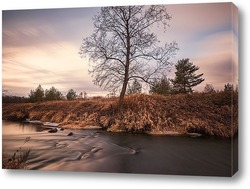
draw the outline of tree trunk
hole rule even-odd
[[[120,94],[119,103],[119,108],[122,109],[123,104],[126,91],[129,78],[129,73],[130,57],[130,39],[129,30],[128,21],[127,24],[127,43],[126,52],[126,56],[125,71],[123,84],[122,89]]]
[[[122,89],[120,94],[119,103],[119,108],[121,109],[123,104],[126,91],[128,82],[129,72],[129,62],[130,64],[129,59],[129,53],[128,53],[126,58],[125,71],[123,84]],[[130,52],[130,45],[128,49],[127,47],[127,51],[129,50]]]
[[[119,101],[119,106],[121,109],[124,101],[124,99],[125,95],[128,82],[128,77],[126,78],[125,76],[122,89],[120,94]]]

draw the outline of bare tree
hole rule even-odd
[[[142,86],[137,80],[136,78],[133,83],[130,85],[128,83],[127,93],[128,95],[135,94],[141,94],[142,90]]]
[[[2,90],[2,97],[7,96],[8,92],[8,91],[3,85]]]
[[[163,24],[165,30],[171,18],[164,6],[118,6],[116,7],[105,7],[93,18],[95,31],[90,37],[84,38],[79,53],[82,57],[88,55],[89,59],[93,62],[91,73],[95,84],[107,90],[114,91],[120,91],[120,95],[119,104],[122,105],[127,87],[129,81],[136,79],[141,82],[151,83],[150,81],[160,76],[167,71],[169,71],[172,64],[170,60],[175,54],[178,49],[177,42],[167,43],[162,47],[158,46],[160,42],[157,38],[156,34],[151,31],[152,27],[157,24]]]
[[[84,91],[83,94],[84,99],[87,99],[88,97],[88,95],[86,91]]]

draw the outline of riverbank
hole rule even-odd
[[[211,94],[195,93],[191,95],[177,95],[167,96],[138,94],[126,96],[122,111],[118,109],[118,98],[98,98],[90,100],[62,101],[55,101],[32,103],[4,103],[2,114],[3,120],[16,121],[22,121],[26,119],[35,120],[39,120],[43,122],[52,122],[59,123],[61,127],[68,128],[83,128],[91,126],[100,126],[105,129],[112,132],[133,132],[153,134],[165,134],[172,133],[177,134],[197,133],[205,135],[209,135],[228,138],[238,133],[238,94],[233,94],[222,92]]]

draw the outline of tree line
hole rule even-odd
[[[78,94],[73,89],[69,89],[65,97],[62,92],[61,92],[53,86],[49,89],[44,90],[40,84],[35,90],[31,90],[29,94],[29,100],[30,102],[47,101],[63,100],[67,99],[68,100],[73,100],[77,99],[86,98],[87,94],[86,92]]]
[[[54,87],[52,87],[48,90],[44,90],[40,84],[36,89],[30,91],[29,96],[30,97],[24,97],[8,95],[4,92],[3,93],[2,98],[2,102],[5,103],[18,103],[39,102],[43,101],[64,100],[88,99],[87,98],[87,94],[85,91],[78,94],[72,89],[68,90],[67,94],[64,96],[59,90]],[[184,92],[181,90],[177,91],[172,82],[173,80],[163,76],[160,80],[156,80],[152,86],[150,88],[149,93],[152,94],[157,94],[165,96],[179,94]],[[234,91],[238,92],[237,86],[235,89],[233,85],[233,84],[228,83],[224,85],[224,89],[220,90],[215,90],[212,84],[206,84],[202,93],[216,93],[221,92],[230,93]],[[141,94],[142,92],[142,85],[136,80],[130,85],[128,85],[128,89],[127,90],[126,95],[137,94]],[[111,95],[110,97],[114,96],[115,95]]]
[[[44,90],[40,84],[39,84],[37,88],[33,90],[31,90],[27,97],[22,97],[9,95],[5,94],[8,92],[4,91],[3,92],[2,99],[3,103],[15,103],[36,102],[45,101],[64,100],[69,100],[82,99],[87,97],[87,93],[85,92],[77,94],[73,89],[68,90],[67,94],[64,96],[62,92],[61,92],[53,86],[49,89]]]
[[[171,79],[164,75],[159,79],[154,79],[150,84],[150,88],[149,93],[154,94],[158,94],[166,96],[168,95],[181,94],[189,94],[194,92],[193,88],[201,83],[206,79],[202,78],[203,74],[196,74],[196,71],[200,70],[199,69],[199,67],[195,65],[187,59],[181,59],[183,60],[179,60],[175,66],[176,70],[175,74],[175,78]],[[224,89],[222,90],[215,90],[215,89],[212,84],[206,84],[204,88],[203,93],[214,93],[223,91],[224,92],[230,92],[234,91],[233,84],[228,83],[224,85]],[[132,94],[140,94],[142,91],[142,86],[137,80],[133,80],[135,81],[130,85],[128,85],[127,95]]]
[[[156,93],[164,95],[172,94],[185,93],[191,93],[194,91],[193,88],[201,83],[206,79],[202,78],[203,74],[196,74],[196,71],[200,70],[199,69],[199,67],[190,62],[188,58],[184,59],[179,60],[175,66],[176,70],[174,79],[170,79],[165,76],[161,77],[160,79],[156,79],[151,83],[150,90],[151,93]]]
[[[199,67],[195,65],[187,59],[181,59],[176,63],[175,68],[176,68],[175,77],[172,79],[168,78],[164,75],[159,79],[154,79],[150,84],[149,94],[157,94],[166,96],[169,95],[193,93],[194,89],[193,88],[198,85],[204,81],[203,74],[195,74],[199,69]],[[88,94],[85,91],[78,94],[72,89],[68,90],[67,94],[64,96],[62,92],[61,92],[53,86],[49,89],[44,90],[40,84],[39,84],[37,88],[30,91],[28,98],[15,96],[6,95],[6,91],[3,89],[3,102],[6,103],[31,102],[49,101],[60,100],[65,100],[86,99]],[[132,83],[129,83],[126,91],[126,95],[137,94],[142,93],[142,84],[135,78]],[[203,93],[211,93],[222,92],[215,90],[212,84],[207,84],[204,88]],[[223,92],[232,92],[234,89],[232,84],[228,83],[224,85]]]

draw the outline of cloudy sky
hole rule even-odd
[[[40,83],[44,89],[49,89],[52,85],[65,94],[68,90],[72,88],[78,92],[85,91],[90,95],[104,95],[108,93],[91,83],[93,79],[87,72],[91,68],[88,59],[82,59],[78,54],[82,39],[89,36],[93,31],[93,24],[92,17],[101,9],[97,8],[76,8],[72,9],[52,9],[30,10],[11,10],[3,11],[2,16],[2,40],[3,44],[2,51],[2,80],[3,88],[7,90],[12,95],[27,96],[31,89],[35,89]],[[159,40],[165,42],[170,42],[174,40],[178,43],[180,49],[173,61],[176,62],[180,59],[185,58],[189,58],[196,65],[200,67],[199,73],[204,73],[205,81],[195,89],[201,92],[206,84],[212,84],[217,89],[222,89],[225,83],[237,83],[238,79],[238,74],[237,38],[238,34],[237,25],[237,12],[230,3],[219,3],[215,4],[202,4],[166,5],[168,11],[172,16],[169,27],[164,34],[164,31],[158,28],[154,31],[158,36]],[[174,67],[168,77],[174,77]]]

